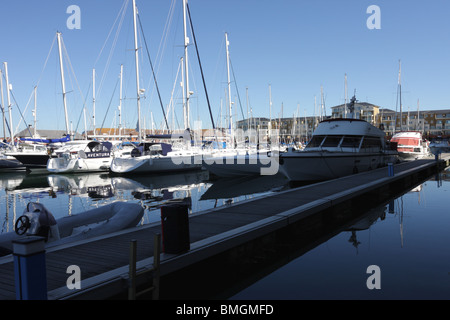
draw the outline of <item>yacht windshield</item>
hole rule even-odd
[[[313,136],[309,143],[308,144],[305,148],[313,148],[318,147],[320,146],[322,142],[325,137],[326,136]]]
[[[338,147],[339,144],[342,138],[342,136],[327,136],[325,140],[322,144],[322,147]]]

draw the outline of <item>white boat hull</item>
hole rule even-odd
[[[201,169],[202,165],[198,160],[195,156],[179,156],[175,157],[169,156],[163,156],[157,157],[149,155],[150,156],[130,157],[120,157],[114,158],[111,164],[111,171],[115,173],[153,173],[166,172],[183,171]]]
[[[297,152],[282,154],[280,158],[280,170],[290,181],[319,181],[337,178],[357,173],[371,170],[385,166],[389,163],[396,163],[396,155],[376,153],[365,153],[319,152],[312,152],[302,151]]]
[[[392,136],[391,141],[397,143],[397,148],[399,159],[402,161],[411,161],[424,158],[430,155],[431,153],[429,146],[429,142],[423,139],[423,137],[421,133],[417,131],[404,131],[396,133]]]
[[[52,173],[73,173],[80,172],[78,173],[94,172],[109,171],[111,164],[112,158],[85,159],[80,158],[76,159],[73,158],[68,160],[64,158],[53,158],[48,160],[47,166],[47,170]]]
[[[400,160],[405,161],[411,161],[425,158],[431,154],[431,152],[419,151],[421,152],[403,152],[399,151],[398,154]]]
[[[267,155],[267,151],[263,153],[238,155],[217,155],[213,157],[208,157],[203,160],[203,167],[213,174],[220,177],[233,177],[251,175],[273,175],[278,173],[278,157],[272,157]]]

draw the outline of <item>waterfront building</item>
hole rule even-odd
[[[263,130],[268,134],[270,123],[272,130],[279,130],[280,141],[307,141],[319,122],[324,119],[333,118],[343,118],[352,116],[356,119],[362,119],[379,128],[383,129],[388,137],[392,136],[394,132],[403,131],[420,131],[428,139],[432,139],[438,137],[450,138],[450,109],[446,109],[407,111],[397,112],[388,108],[383,108],[377,105],[367,102],[356,102],[354,106],[354,113],[350,114],[343,104],[331,107],[331,116],[322,116],[324,117],[313,116],[287,117],[274,119],[270,119],[263,117],[255,117],[238,121],[236,127],[245,131],[249,129],[258,130]]]

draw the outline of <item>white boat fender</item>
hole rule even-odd
[[[16,234],[21,235],[27,233],[27,235],[33,235],[45,237],[46,241],[51,240],[56,240],[60,239],[59,232],[56,221],[54,217],[47,209],[43,204],[33,202],[29,202],[26,207],[23,215],[18,218],[15,224],[15,230]]]

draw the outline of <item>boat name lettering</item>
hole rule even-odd
[[[110,152],[87,152],[86,154],[87,158],[93,158],[108,157],[110,156]]]

